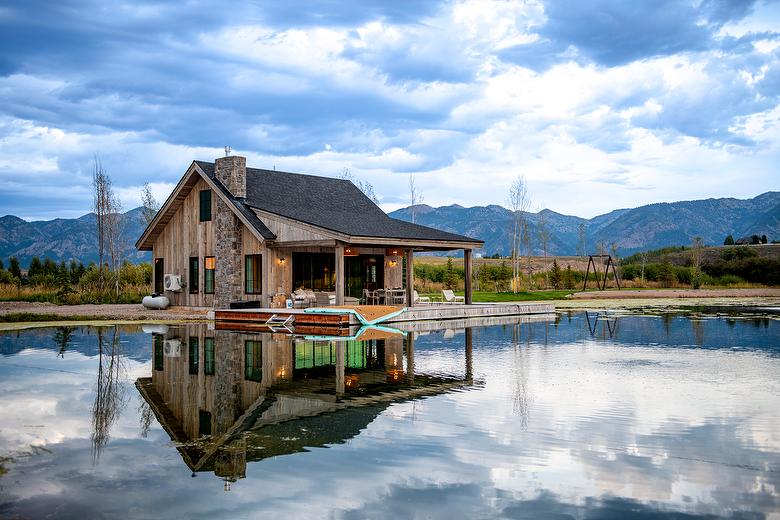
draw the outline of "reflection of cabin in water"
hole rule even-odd
[[[153,370],[151,378],[139,378],[136,385],[170,438],[180,444],[179,451],[192,472],[213,472],[227,481],[245,477],[246,462],[302,451],[306,448],[340,443],[355,436],[391,403],[444,392],[471,383],[471,331],[467,328],[465,369],[463,377],[437,377],[414,373],[414,336],[389,333],[367,334],[359,341],[296,337],[279,334],[246,334],[188,326],[153,335]]]

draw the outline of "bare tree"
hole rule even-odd
[[[93,464],[97,463],[101,453],[107,444],[110,436],[110,430],[118,418],[125,403],[126,396],[121,381],[125,374],[125,368],[122,362],[120,336],[118,326],[114,325],[112,339],[107,342],[102,329],[98,327],[98,361],[95,399],[92,409],[92,433],[91,437]]]
[[[148,226],[152,221],[160,208],[160,205],[154,196],[150,185],[147,181],[142,188],[142,194],[141,198],[142,202],[142,209],[141,213],[144,224]]]
[[[350,168],[344,167],[340,176],[341,179],[350,181],[351,182],[370,199],[377,205],[379,201],[375,194],[374,189],[372,184],[366,181],[362,181],[352,174]]]
[[[703,249],[703,242],[702,238],[697,236],[693,240],[691,255],[693,273],[692,274],[692,287],[695,289],[699,289],[701,285],[702,274],[701,271],[701,264]]]
[[[523,176],[518,176],[512,183],[510,187],[507,202],[509,208],[513,215],[511,223],[512,239],[512,289],[516,294],[519,290],[520,276],[521,272],[520,263],[520,249],[522,242],[522,238],[527,224],[526,220],[526,212],[530,204],[530,196],[527,183]]]
[[[108,200],[108,212],[106,216],[105,234],[106,242],[111,262],[111,267],[114,274],[116,295],[119,296],[120,288],[120,279],[121,257],[123,249],[124,219],[122,212],[122,204],[111,191],[109,185]]]
[[[532,248],[532,241],[530,225],[528,221],[524,219],[522,231],[522,242],[525,252],[528,283],[528,288],[529,290],[533,289],[534,284],[533,279]],[[518,273],[520,268],[519,259],[518,260]]]
[[[416,214],[416,206],[423,203],[423,197],[416,185],[415,179],[413,174],[410,173],[408,187],[409,185],[410,202],[410,206],[411,222],[414,223]]]
[[[648,253],[649,252],[645,251],[640,253],[641,266],[640,275],[641,280],[643,285],[644,285],[645,279],[644,274],[645,270],[645,266],[647,262],[648,257]]]
[[[106,249],[106,230],[107,216],[110,212],[110,207],[111,180],[105,172],[99,157],[96,154],[93,159],[93,179],[92,183],[93,195],[93,210],[96,216],[98,247],[98,254],[99,260],[98,264],[100,289],[103,290],[104,280],[104,256]]]
[[[543,256],[545,260],[545,288],[549,288],[549,272],[546,266],[546,261],[550,236],[550,231],[546,214],[543,209],[540,209],[538,213],[537,222],[537,231],[542,248]]]
[[[579,224],[578,235],[577,255],[581,257],[585,257],[586,243],[586,229],[585,224],[586,223],[582,222]]]

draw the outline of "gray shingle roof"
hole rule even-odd
[[[261,169],[247,168],[247,195],[244,205],[351,236],[442,241],[470,242],[480,244],[480,240],[392,218],[385,213],[351,182],[347,180]],[[214,163],[196,161],[197,165],[211,178],[215,180]]]

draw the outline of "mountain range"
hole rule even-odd
[[[585,229],[585,252],[594,252],[602,240],[608,247],[615,243],[621,255],[673,245],[689,245],[695,236],[702,237],[706,245],[720,245],[729,233],[735,238],[752,234],[765,235],[770,239],[780,239],[780,192],[768,192],[750,199],[726,198],[651,204],[631,209],[620,209],[589,219],[565,215],[546,209],[536,213],[527,212],[523,214],[529,225],[533,254],[543,254],[539,227],[546,227],[549,236],[547,253],[551,255],[577,255],[581,228]],[[89,213],[79,218],[29,222],[11,215],[0,217],[0,260],[16,255],[22,266],[27,266],[33,256],[48,257],[58,261],[76,259],[86,263],[97,260],[95,214]],[[417,223],[452,232],[479,238],[485,241],[484,255],[511,254],[511,232],[513,213],[504,207],[496,205],[465,207],[454,205],[435,208],[427,205],[418,205],[393,211],[390,216],[411,222],[412,212]],[[136,251],[133,244],[145,228],[139,207],[124,213],[124,237],[123,258],[133,262],[150,261],[151,253]]]
[[[707,245],[721,245],[728,234],[735,238],[755,234],[766,234],[769,240],[780,239],[780,192],[767,192],[750,199],[725,198],[650,204],[631,209],[620,209],[589,219],[565,215],[546,209],[536,213],[525,212],[523,216],[528,222],[533,254],[544,254],[540,238],[540,222],[548,231],[547,253],[551,255],[577,255],[581,225],[585,233],[585,254],[595,252],[598,244],[603,241],[608,251],[614,242],[621,256],[645,250],[677,245],[690,245],[694,237],[701,237]],[[483,254],[511,254],[513,212],[497,205],[469,207],[454,205],[435,208],[425,205],[413,206],[416,223],[482,239],[485,243]],[[390,216],[411,222],[412,206],[391,212]]]

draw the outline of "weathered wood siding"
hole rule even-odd
[[[205,256],[215,256],[215,222],[217,207],[216,201],[217,193],[212,193],[212,221],[200,222],[199,215],[200,203],[199,194],[201,190],[210,189],[209,185],[200,178],[155,241],[153,248],[153,258],[163,258],[165,274],[181,275],[183,283],[189,284],[189,258],[197,256],[199,260],[199,288],[197,293],[190,294],[188,285],[179,292],[166,292],[166,296],[171,300],[171,304],[176,306],[213,307],[214,295],[204,293],[204,284]],[[248,228],[242,225],[242,258],[240,263],[243,277],[244,262],[243,256],[249,254],[264,254],[265,247]],[[261,295],[245,295],[245,299],[258,299]],[[220,283],[219,279],[215,279],[215,285]]]

